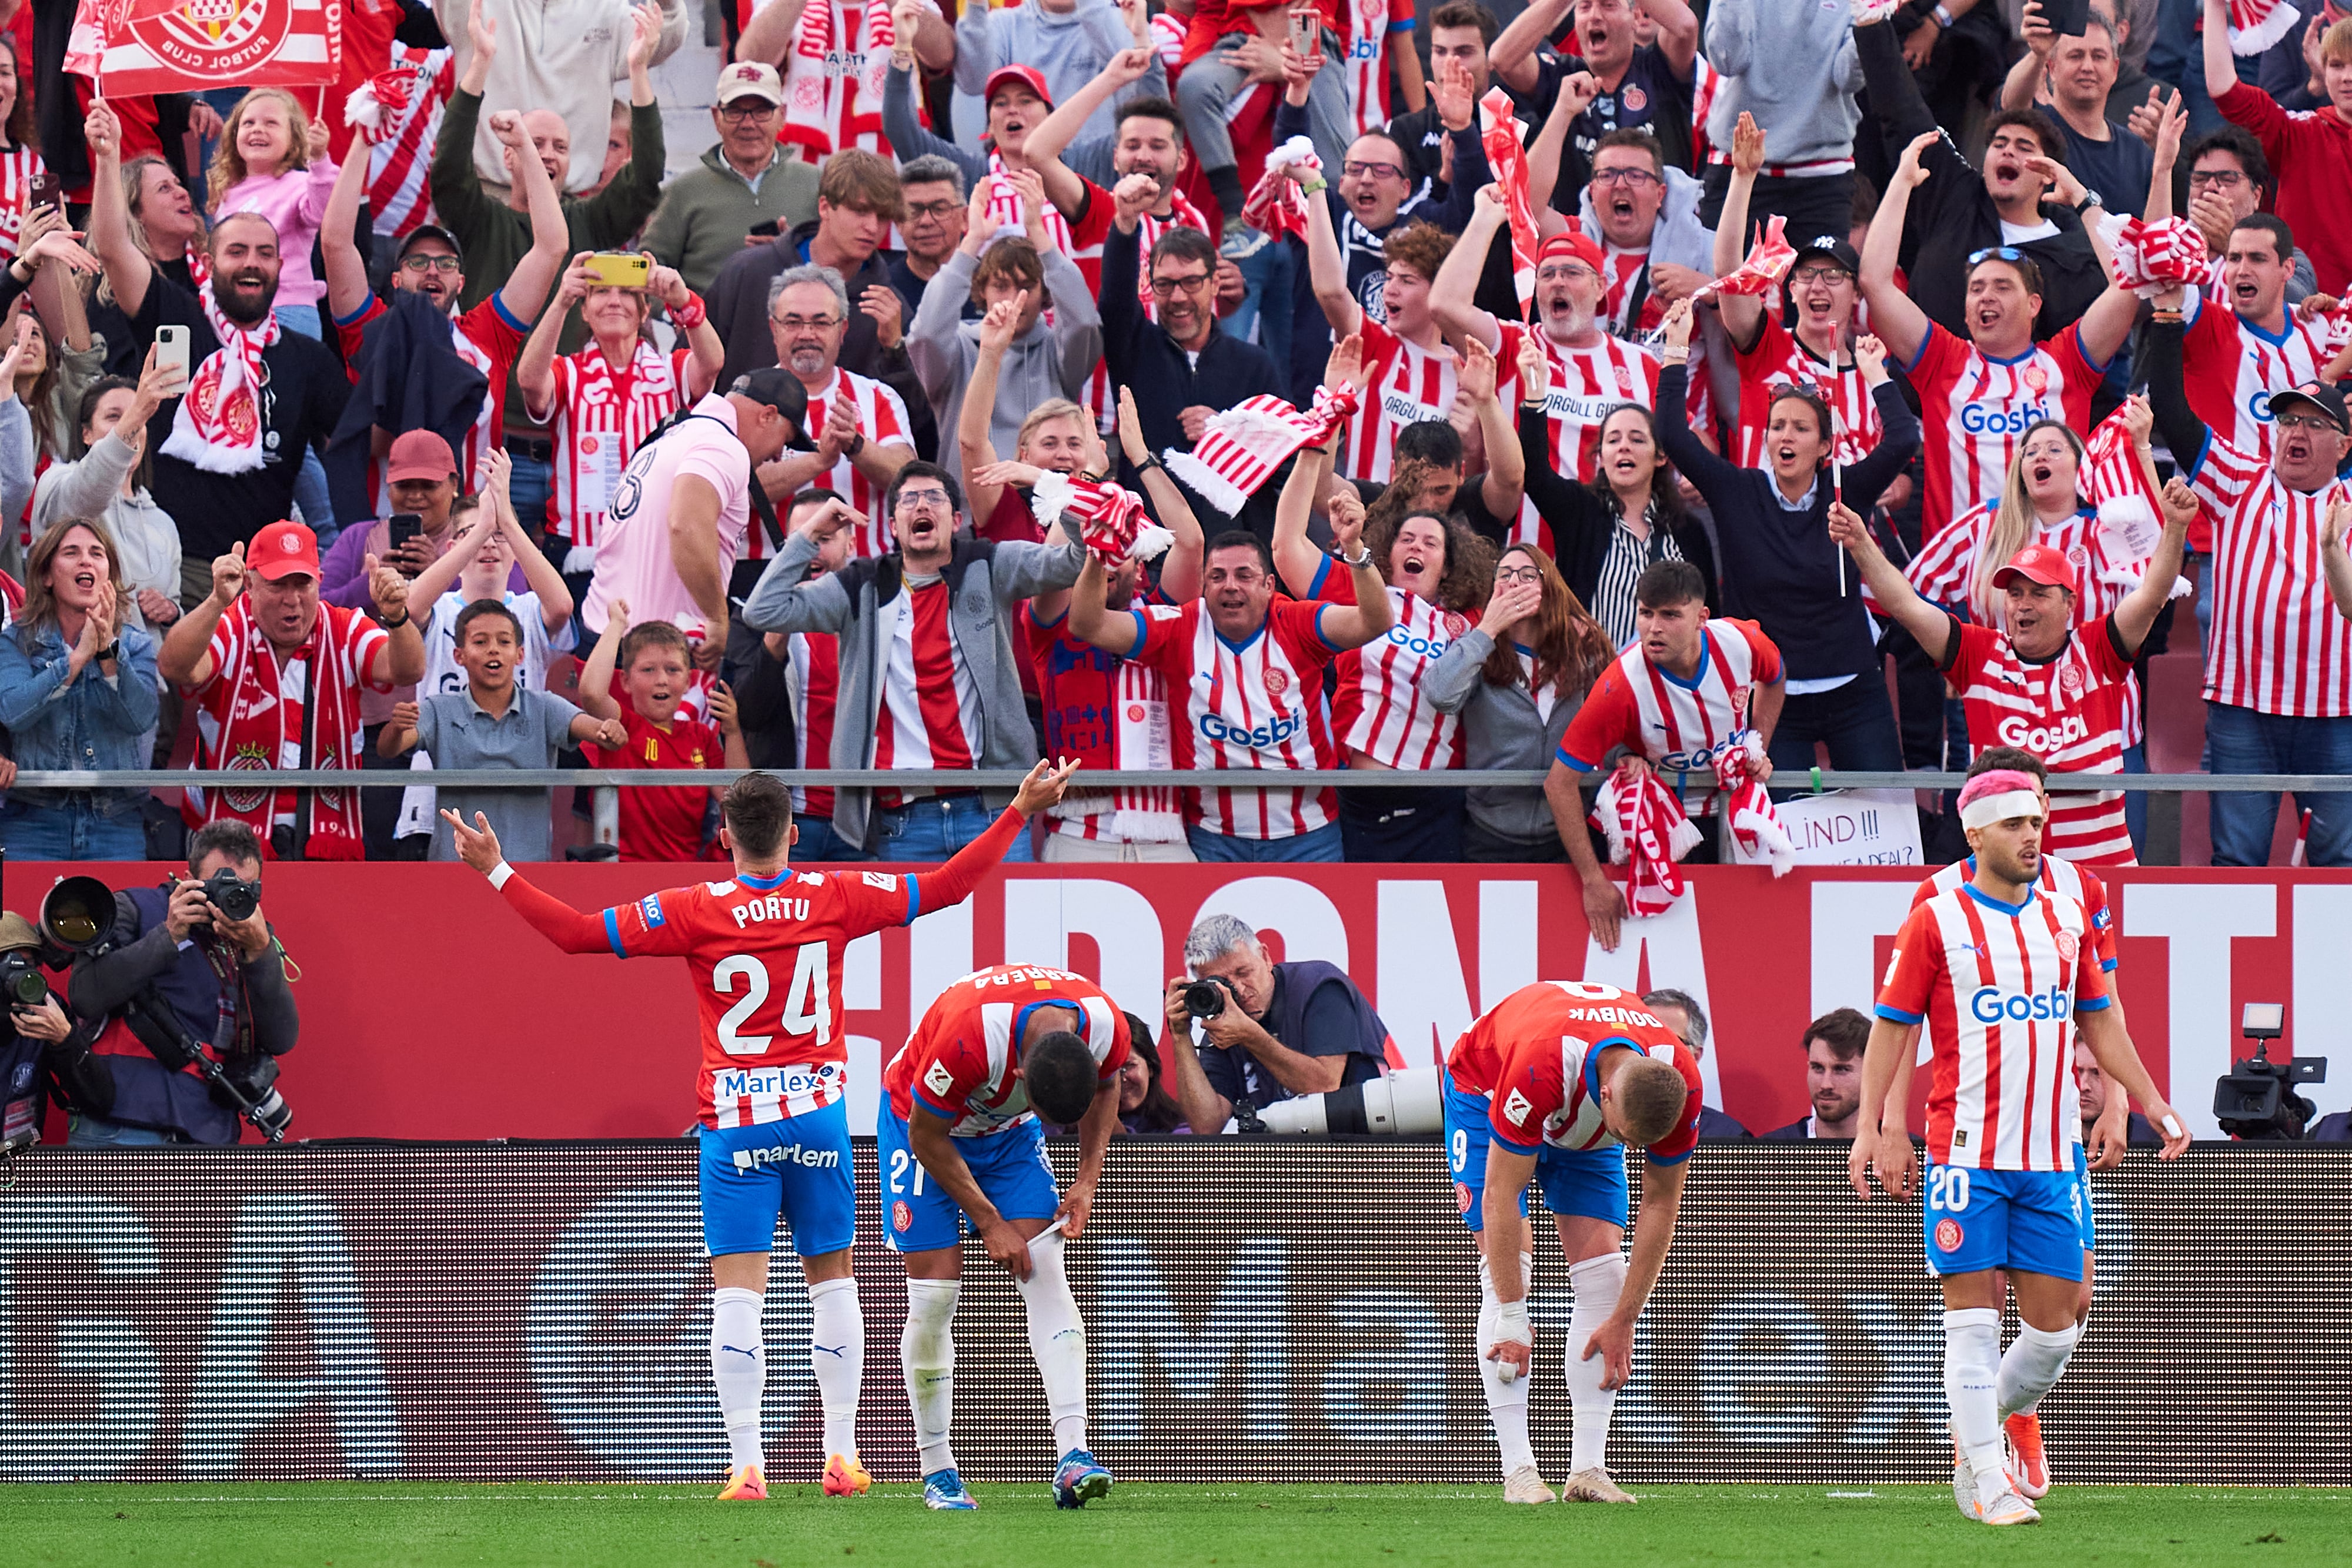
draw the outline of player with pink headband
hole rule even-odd
[[[2041,1517],[2009,1476],[2001,1442],[2003,1416],[2033,1406],[2060,1378],[2078,1336],[2074,1308],[2083,1271],[2079,1200],[2072,1151],[2081,1110],[2072,1063],[2077,1030],[2101,1066],[2169,1134],[2163,1157],[2176,1157],[2188,1141],[2179,1118],[2158,1093],[2117,1020],[2090,912],[2077,900],[2050,895],[2038,886],[2047,810],[2038,779],[2022,770],[1993,769],[1970,781],[1960,795],[1960,816],[1977,867],[1969,883],[1920,903],[1897,934],[1865,1059],[1861,1124],[1849,1176],[1865,1201],[1873,1169],[1887,1192],[1907,1198],[1916,1172],[1903,1107],[1888,1096],[1915,1026],[1928,1025],[1931,1046],[1924,1240],[1930,1269],[1941,1278],[1945,1307],[1945,1386],[1958,1457],[1954,1491],[1969,1515],[1990,1524],[2032,1523]],[[2001,1270],[2015,1292],[2022,1328],[2004,1356],[2000,1345]]]

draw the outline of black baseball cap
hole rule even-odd
[[[789,420],[798,439],[806,433],[807,392],[796,376],[781,366],[754,371],[739,377],[730,389],[730,392],[770,406]]]
[[[2269,403],[2274,416],[2283,404],[2297,402],[2308,405],[2326,418],[2340,434],[2352,434],[2352,420],[2347,420],[2347,398],[2340,389],[2329,383],[2315,382],[2289,390],[2273,393]]]
[[[428,222],[419,225],[403,239],[395,257],[395,265],[410,252],[419,241],[430,239],[443,242],[463,262],[464,254],[462,246],[452,232],[441,225]]]
[[[1846,238],[1832,235],[1824,235],[1816,237],[1799,247],[1790,270],[1804,264],[1809,257],[1819,256],[1830,259],[1852,276],[1859,277],[1859,256]]]

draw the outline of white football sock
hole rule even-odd
[[[1476,1344],[1481,1385],[1500,1452],[1502,1472],[1506,1479],[1517,1469],[1535,1465],[1529,1434],[1529,1375],[1522,1375],[1507,1382],[1503,1379],[1498,1364],[1486,1356],[1496,1342],[1496,1319],[1499,1307],[1486,1260],[1481,1258],[1478,1266],[1481,1301]],[[1523,1268],[1521,1276],[1523,1291],[1526,1271]]]
[[[1944,1313],[1945,1337],[1944,1380],[1953,1434],[1965,1461],[1977,1475],[1980,1493],[1997,1490],[2002,1484],[2003,1458],[1996,1392],[2000,1365],[2000,1314],[1997,1309],[1947,1309]]]
[[[766,1373],[762,1338],[762,1294],[741,1287],[725,1287],[714,1291],[710,1354],[713,1376],[730,1448],[730,1468],[764,1465],[761,1428],[761,1406]]]
[[[814,1282],[808,1287],[812,1310],[811,1364],[820,1393],[826,1453],[854,1459],[857,1455],[856,1427],[865,1352],[862,1308],[854,1277]]]
[[[949,1439],[952,1411],[955,1355],[952,1326],[961,1288],[960,1281],[927,1281],[909,1278],[907,1282],[908,1313],[901,1338],[902,1364],[918,1437],[920,1473],[926,1476],[956,1467]]]
[[[1032,1277],[1017,1284],[1025,1304],[1030,1344],[1045,1386],[1058,1458],[1087,1447],[1087,1333],[1066,1277],[1062,1238],[1057,1234],[1044,1234],[1029,1240]]]
[[[1624,1254],[1614,1252],[1572,1265],[1569,1272],[1574,1296],[1564,1362],[1572,1406],[1573,1441],[1570,1472],[1606,1468],[1607,1441],[1617,1393],[1601,1387],[1606,1371],[1605,1356],[1580,1357],[1587,1343],[1616,1310],[1630,1267]]]
[[[1997,1381],[1998,1414],[2004,1418],[2012,1414],[2035,1411],[2042,1398],[2059,1380],[2079,1338],[2079,1328],[2071,1322],[2062,1330],[2050,1333],[2023,1324],[2002,1358]]]

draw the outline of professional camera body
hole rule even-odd
[[[24,949],[12,949],[0,954],[0,1007],[38,1008],[49,996],[49,987],[38,957]]]
[[[292,1114],[275,1085],[281,1069],[274,1058],[259,1051],[217,1056],[186,1029],[176,1010],[151,988],[132,997],[121,1010],[124,1023],[158,1062],[173,1071],[192,1070],[204,1080],[215,1103],[234,1109],[270,1143],[282,1142]],[[49,941],[81,959],[100,957],[121,946],[114,891],[94,877],[62,878],[44,900],[39,925]],[[231,921],[249,918],[259,905],[259,886],[222,867],[202,884],[213,906]],[[167,902],[180,879],[166,878],[161,889]],[[5,983],[5,966],[0,963],[0,983]],[[206,933],[200,940],[219,940]]]
[[[2243,1141],[2299,1141],[2318,1112],[2313,1102],[2293,1092],[2296,1084],[2325,1082],[2327,1063],[2326,1058],[2299,1056],[2285,1061],[2272,1061],[2267,1055],[2268,1042],[2283,1035],[2284,1004],[2248,1003],[2244,1009],[2241,1031],[2255,1044],[2254,1055],[2236,1061],[2217,1082],[2213,1109],[2223,1131]]]
[[[1212,976],[1191,980],[1182,988],[1181,998],[1187,1011],[1195,1021],[1206,1020],[1222,1015],[1228,1005],[1239,1006],[1239,996],[1229,980],[1222,977]]]

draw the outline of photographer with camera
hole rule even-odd
[[[260,910],[262,844],[248,823],[227,818],[202,825],[192,837],[188,877],[112,894],[92,878],[71,878],[58,883],[43,904],[43,934],[75,955],[68,994],[76,1018],[104,1021],[93,1049],[94,1092],[79,1092],[68,1142],[72,1145],[231,1145],[239,1141],[241,1114],[273,1142],[281,1137],[291,1114],[274,1087],[279,1057],[295,1046],[300,1022],[285,971],[284,952]]]
[[[0,914],[0,998],[7,1008],[5,1033],[0,1033],[0,1156],[37,1143],[51,1081],[65,1082],[69,1094],[76,1057],[87,1057],[87,1051],[42,971],[42,938],[33,924],[18,914]]]
[[[1297,1096],[1325,1093],[1384,1073],[1389,1030],[1345,971],[1321,960],[1272,963],[1254,929],[1230,914],[1204,916],[1186,936],[1187,974],[1170,980],[1166,995],[1166,1045],[1185,1120],[1196,1133],[1223,1129],[1237,1117],[1247,1131],[1258,1108]],[[1192,1035],[1195,1021],[1206,1040],[1195,1045]]]

